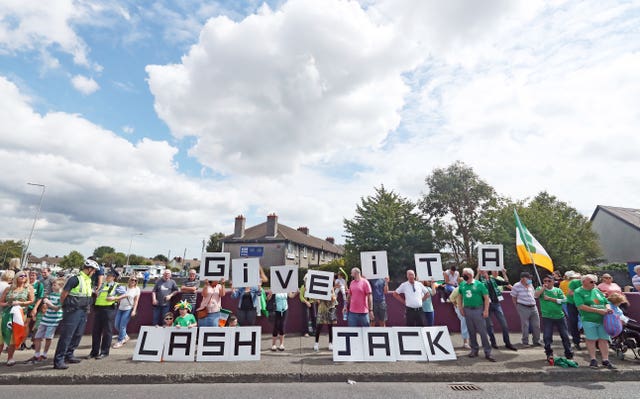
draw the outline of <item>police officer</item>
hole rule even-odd
[[[106,273],[106,280],[97,290],[97,294],[94,306],[94,319],[92,333],[92,348],[88,358],[101,359],[109,355],[109,351],[112,341],[112,336],[116,311],[116,288],[118,284],[115,281],[118,273],[112,269]]]
[[[95,261],[88,259],[83,265],[81,270],[77,276],[70,277],[64,287],[60,299],[63,309],[63,318],[60,324],[60,336],[57,345],[54,360],[54,369],[68,369],[68,363],[80,363],[81,360],[74,356],[74,351],[78,347],[84,331],[87,320],[87,315],[91,302],[92,297],[91,276],[100,267]]]

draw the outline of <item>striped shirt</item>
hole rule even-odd
[[[50,307],[48,307],[47,310],[43,316],[40,324],[48,326],[57,326],[61,320],[63,316],[63,311],[61,306],[58,310],[54,310]],[[60,293],[55,292],[51,292],[48,297],[48,299],[54,306],[58,307],[60,303]]]

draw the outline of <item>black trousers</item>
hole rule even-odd
[[[94,306],[94,319],[92,331],[92,347],[90,355],[94,357],[100,354],[107,356],[109,353],[112,342],[112,338],[114,330],[114,324],[116,312],[116,307],[106,307]]]
[[[412,309],[412,308],[406,307],[406,325],[410,327],[418,326],[423,327],[424,325],[423,312],[421,308]]]
[[[54,358],[54,365],[59,366],[65,364],[65,361],[74,357],[74,351],[78,346],[83,335],[87,319],[87,311],[83,309],[64,310],[63,318],[60,324],[59,337]]]

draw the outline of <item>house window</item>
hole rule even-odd
[[[295,247],[293,243],[289,242],[288,244],[287,242],[287,259],[295,259]]]
[[[307,247],[303,247],[303,257],[306,258],[307,258]]]

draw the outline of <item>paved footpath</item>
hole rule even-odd
[[[581,366],[577,369],[564,369],[547,365],[543,349],[539,347],[527,347],[514,352],[501,348],[493,352],[498,362],[490,363],[482,357],[471,359],[467,357],[468,350],[457,348],[458,360],[441,362],[349,363],[333,363],[332,354],[327,349],[327,334],[321,336],[321,350],[317,353],[312,350],[314,338],[295,336],[287,337],[285,343],[287,350],[283,352],[270,352],[270,337],[263,334],[261,360],[256,362],[178,363],[165,362],[161,363],[135,362],[131,360],[135,344],[135,338],[121,349],[112,349],[110,357],[100,360],[89,359],[70,366],[68,370],[53,370],[51,360],[37,365],[21,364],[32,355],[32,351],[18,351],[15,358],[19,363],[12,367],[5,366],[6,354],[0,357],[0,385],[21,384],[125,384],[244,382],[344,382],[348,380],[374,382],[549,382],[640,381],[640,361],[631,359],[621,361],[610,355],[618,370],[589,369],[587,350],[578,351],[574,360]],[[85,335],[76,355],[82,358],[89,353],[91,338]],[[458,333],[452,336],[454,345],[459,346],[461,339]],[[512,334],[512,342],[519,342],[519,334]],[[562,354],[562,349],[554,346],[555,354]]]

